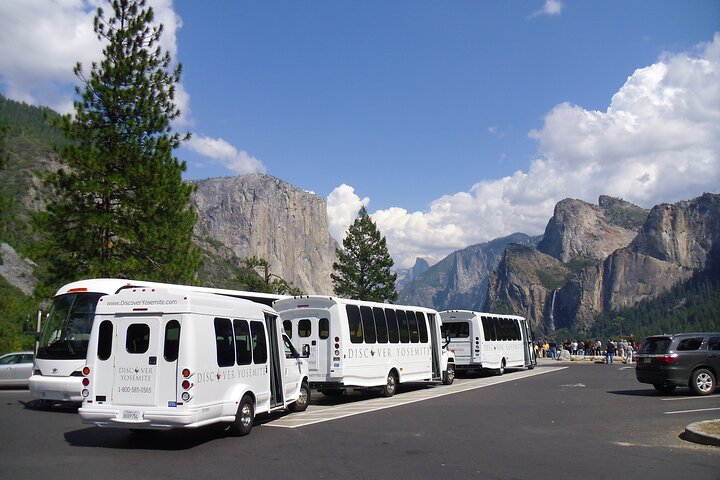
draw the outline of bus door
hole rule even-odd
[[[524,349],[524,365],[527,367],[536,365],[537,361],[535,356],[535,352],[530,328],[529,321],[525,320],[526,321],[520,321],[520,325],[521,335],[523,341]]]
[[[310,353],[308,360],[308,372],[310,377],[315,381],[323,381],[324,377],[328,375],[331,358],[331,351],[330,329],[328,316],[324,316],[320,318],[316,317],[302,318],[297,321],[298,342],[294,342],[297,348],[302,351],[303,345],[309,345]]]
[[[283,360],[280,355],[284,356],[284,348],[280,346],[281,339],[279,330],[280,328],[278,317],[274,315],[270,315],[266,313],[265,316],[268,333],[269,353],[270,366],[269,367],[270,378],[271,408],[280,406],[284,406],[284,395]]]
[[[169,347],[170,361],[164,359],[165,330],[162,317],[126,317],[118,320],[118,328],[114,348],[115,356],[112,400],[115,405],[156,405],[169,406],[177,403],[177,357],[173,348]],[[172,319],[168,321],[172,344],[173,337],[177,336],[179,346],[180,319]],[[125,411],[122,420],[140,420],[138,411]]]
[[[436,316],[435,314],[428,314],[429,325],[432,356],[432,378],[435,379],[442,378],[442,371],[440,361],[443,339],[438,338],[440,333]]]

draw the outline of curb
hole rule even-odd
[[[720,435],[717,434],[707,433],[703,430],[703,425],[716,424],[720,423],[720,420],[708,420],[704,421],[696,422],[686,425],[684,439],[691,442],[700,444],[720,447]]]

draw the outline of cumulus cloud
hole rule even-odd
[[[355,192],[354,188],[345,184],[342,184],[331,192],[327,199],[327,207],[330,233],[337,241],[342,242],[346,235],[347,229],[354,221],[361,207],[369,205],[369,198],[366,197],[361,199]]]
[[[262,162],[245,151],[239,151],[228,142],[220,138],[216,139],[196,134],[193,134],[190,140],[184,144],[189,149],[214,160],[229,170],[237,174],[260,173],[265,173],[266,169]]]
[[[606,111],[593,111],[568,103],[559,104],[546,115],[542,129],[530,132],[530,137],[538,140],[538,153],[527,169],[501,179],[480,181],[468,191],[444,196],[432,202],[427,212],[409,212],[401,208],[392,208],[371,213],[372,217],[387,240],[390,252],[399,267],[411,267],[417,256],[440,258],[455,250],[520,231],[530,234],[542,233],[556,203],[564,198],[578,198],[595,203],[601,194],[613,195],[646,207],[695,197],[706,191],[717,191],[720,181],[720,34],[716,34],[712,42],[699,46],[695,53],[666,54],[655,64],[635,71],[612,98]],[[329,210],[330,222],[337,231],[350,224],[353,218],[333,218],[334,211]],[[354,194],[347,200],[358,202],[351,186],[344,185],[343,190]]]
[[[79,83],[73,72],[76,63],[80,62],[86,72],[93,61],[98,61],[102,56],[103,45],[93,31],[93,19],[99,6],[104,8],[106,16],[110,14],[107,2],[98,0],[2,0],[0,4],[0,81],[6,97],[29,104],[47,106],[61,113],[73,113],[73,87]],[[172,0],[149,0],[148,4],[154,9],[156,22],[164,24],[164,32],[161,38],[161,46],[175,58],[177,51],[176,33],[182,22],[172,8]]]
[[[558,0],[546,0],[546,1],[542,8],[532,14],[532,17],[543,15],[551,16],[560,15],[564,7],[562,1]]]

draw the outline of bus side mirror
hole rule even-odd
[[[308,344],[304,344],[302,347],[302,358],[308,358],[310,355],[310,347]]]

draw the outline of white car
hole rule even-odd
[[[32,374],[34,355],[30,350],[23,352],[16,352],[10,353],[0,356],[0,386],[5,386],[28,387],[29,379]]]

